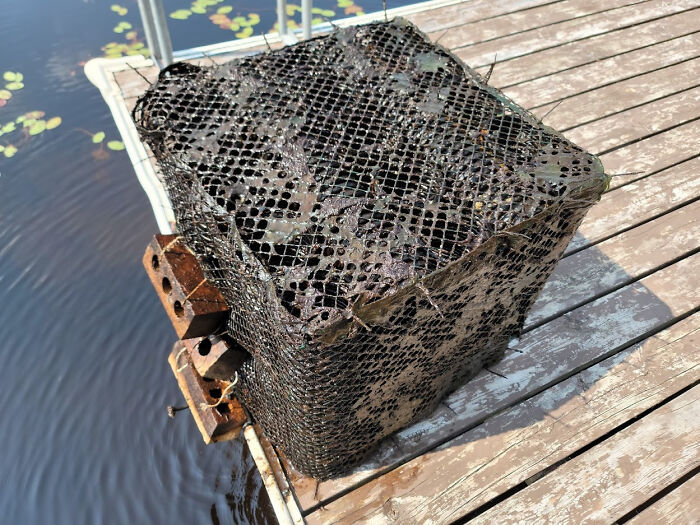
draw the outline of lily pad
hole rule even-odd
[[[4,148],[3,154],[4,152],[5,157],[9,158],[13,157],[16,153],[17,152],[17,148],[13,145],[9,145]]]
[[[125,149],[125,145],[120,141],[110,141],[107,143],[107,147],[111,150],[116,151],[120,151]]]
[[[354,3],[353,0],[337,0],[337,6],[341,8],[346,8],[351,6],[355,4]]]
[[[53,117],[46,121],[46,129],[50,130],[55,128],[59,126],[62,122],[62,121],[61,117]]]
[[[252,27],[248,26],[243,28],[240,32],[235,33],[235,36],[240,39],[250,37],[253,33],[254,31]]]
[[[13,91],[22,89],[25,85],[21,82],[11,82],[5,85],[5,87],[9,90],[13,90]]]
[[[41,133],[46,130],[46,121],[42,120],[36,120],[29,128],[29,135],[37,135]]]
[[[1,89],[3,90],[0,90],[0,100],[7,100],[11,98],[12,97],[12,93],[9,91],[5,89]]]
[[[204,14],[206,13],[206,9],[205,7],[197,6],[192,6],[190,9],[191,12],[197,14]]]
[[[3,133],[9,133],[15,130],[16,126],[14,122],[9,122],[0,128]]]
[[[217,13],[220,14],[226,14],[232,11],[234,9],[230,6],[223,6],[218,9],[217,8]]]
[[[96,144],[100,143],[104,140],[105,136],[105,132],[98,132],[92,135],[92,142]]]
[[[8,82],[12,82],[17,80],[16,76],[17,74],[13,72],[9,71],[5,71],[3,75],[3,79]]]
[[[192,13],[190,10],[185,9],[182,9],[171,12],[169,16],[174,19],[183,20],[187,19]]]

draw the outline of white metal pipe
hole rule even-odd
[[[312,4],[312,0],[301,0],[302,27],[302,36],[304,40],[308,40],[311,36]]]
[[[155,30],[153,26],[153,18],[148,0],[138,0],[138,6],[148,49],[153,57],[159,55],[158,45],[155,39]]]
[[[270,465],[253,426],[249,424],[245,426],[244,431],[245,438],[252,456],[260,473],[276,517],[280,525],[294,525],[294,521],[290,513],[285,500],[276,481]]]
[[[165,67],[173,63],[173,54],[172,45],[166,19],[162,0],[150,0],[151,6],[151,12],[153,16],[155,30],[155,34],[159,49],[159,57]]]
[[[286,4],[286,0],[277,0],[277,8],[278,28],[278,32],[280,36],[287,34],[287,21]]]

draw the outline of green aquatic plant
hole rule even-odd
[[[101,48],[106,58],[118,58],[124,56],[130,56],[141,55],[147,58],[150,56],[150,51],[146,47],[143,41],[139,39],[138,31],[134,30],[132,24],[126,21],[121,21],[112,29],[116,34],[124,34],[126,42],[110,42]],[[109,8],[120,16],[124,16],[129,10],[117,4],[114,4]]]
[[[123,22],[119,22],[119,24],[112,29],[116,33],[122,33],[131,29],[132,29],[132,25],[128,22],[122,21]]]
[[[23,80],[23,76],[20,72],[5,71],[3,74],[3,79],[5,82],[5,88],[3,91],[7,92],[10,91],[16,91],[21,89],[24,87]],[[6,92],[4,97],[0,97],[6,100],[11,98],[12,94],[8,97]]]
[[[36,110],[27,112],[4,124],[0,124],[0,136],[13,135],[13,143],[7,144],[0,144],[0,151],[5,157],[9,158],[15,155],[18,151],[19,146],[23,145],[30,137],[38,135],[48,130],[54,129],[61,125],[62,121],[61,117],[56,116],[44,120],[45,112]]]
[[[193,14],[206,14],[209,7],[211,7],[221,3],[224,0],[194,0],[188,9],[179,9],[173,12],[171,12],[169,16],[174,19],[184,20]]]
[[[364,14],[364,9],[360,6],[356,4],[353,0],[337,0],[337,7],[344,9],[344,13],[347,15],[353,15],[359,16]]]
[[[128,9],[127,8],[117,4],[110,5],[110,9],[115,12],[119,15],[124,16],[128,13]]]
[[[117,151],[121,151],[125,149],[125,146],[123,142],[116,140],[112,140],[105,142],[106,134],[104,131],[92,132],[82,129],[78,129],[76,130],[90,137],[93,144],[100,145],[97,149],[93,150],[92,155],[96,160],[103,160],[109,158],[110,154],[107,150]]]

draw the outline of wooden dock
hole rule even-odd
[[[414,13],[406,17],[484,75],[496,57],[491,83],[582,147],[599,155],[608,174],[615,174],[610,189],[590,212],[531,312],[520,341],[509,350],[504,360],[449,396],[433,415],[385,441],[377,452],[349,476],[321,483],[299,474],[257,431],[272,472],[263,472],[285,502],[291,521],[310,523],[545,523],[700,523],[700,270],[700,0],[516,0],[510,1],[473,0]],[[121,101],[129,106],[148,85],[131,70],[113,72]],[[156,73],[146,60],[141,71],[150,79]]]

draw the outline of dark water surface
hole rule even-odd
[[[11,524],[44,523],[264,523],[273,519],[268,499],[242,437],[232,442],[205,447],[190,415],[183,411],[170,421],[164,407],[183,402],[166,359],[176,337],[142,268],[139,258],[157,227],[149,205],[124,151],[109,151],[103,144],[120,138],[100,94],[85,78],[81,63],[102,54],[101,47],[111,41],[123,42],[124,37],[111,31],[120,20],[128,20],[137,30],[139,22],[135,0],[118,2],[129,10],[122,18],[109,9],[112,2],[65,0],[3,0],[0,4],[0,71],[22,72],[24,85],[0,109],[0,126],[36,109],[63,119],[59,127],[31,136],[19,130],[0,136],[0,145],[18,147],[11,159],[0,153],[0,265],[2,360],[0,364],[0,522]],[[195,20],[171,21],[177,48],[234,38],[214,25],[204,16]],[[256,30],[268,30],[274,21],[274,2],[267,0],[265,9],[248,0],[263,20]],[[166,11],[188,7],[188,1],[166,0]],[[101,144],[93,144],[91,135],[103,130],[108,138]],[[381,2],[357,2],[368,11],[377,10]],[[230,17],[250,11],[235,5]]]

